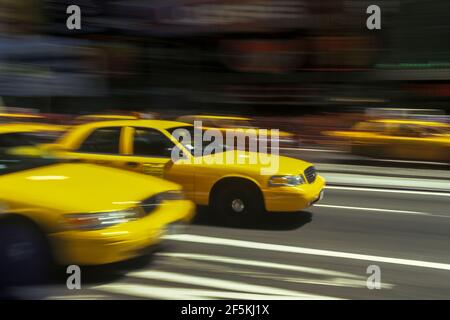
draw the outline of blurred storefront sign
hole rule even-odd
[[[425,96],[436,97],[450,97],[450,83],[425,83],[421,84],[409,84],[405,86],[406,90],[413,93],[418,94]]]
[[[221,45],[222,59],[229,68],[241,72],[273,72],[282,73],[305,70],[312,71],[348,71],[352,70],[357,71],[366,70],[374,65],[378,54],[377,45],[370,37],[345,36],[319,37],[300,37],[292,39],[254,39],[222,40]]]
[[[268,39],[255,39],[251,40],[222,40],[220,45],[223,56],[224,63],[231,69],[242,72],[274,72],[281,73],[294,71],[302,64],[305,54],[302,52],[306,51],[304,47],[304,43],[297,39],[289,39],[285,40],[281,39],[272,40]]]
[[[90,54],[85,44],[78,40],[47,37],[23,36],[19,37],[0,37],[0,95],[23,96],[81,96],[100,95],[104,94],[104,82],[101,75],[88,63]]]
[[[316,15],[323,15],[338,12],[342,10],[341,1],[321,1],[320,7],[313,5],[313,1],[307,0],[189,0],[163,1],[136,1],[116,2],[111,3],[111,16],[116,17],[111,22],[116,27],[130,31],[134,30],[140,33],[159,35],[207,34],[229,32],[274,32],[287,29],[312,27],[317,21]]]
[[[281,0],[275,1],[266,0],[262,1],[203,1],[187,2],[173,8],[168,16],[162,16],[159,22],[163,24],[174,24],[191,27],[210,27],[214,26],[219,28],[223,31],[246,31],[253,28],[261,28],[265,29],[269,27],[271,21],[278,21],[283,20],[284,27],[290,26],[293,27],[300,25],[298,19],[305,18],[305,5],[304,1]]]

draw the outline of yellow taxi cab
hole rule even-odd
[[[185,199],[181,186],[168,181],[131,172],[89,164],[63,162],[50,157],[32,157],[4,153],[0,155],[0,286],[36,281],[46,274],[54,263],[62,265],[99,265],[117,262],[146,254],[166,232],[173,232],[175,227],[189,222],[193,217],[195,206],[191,201]]]
[[[202,128],[207,129],[216,129],[221,131],[226,134],[226,131],[233,130],[240,128],[248,129],[252,128],[256,130],[257,135],[259,135],[260,131],[265,129],[264,128],[260,128],[253,122],[251,118],[244,117],[230,116],[204,115],[185,115],[177,118],[176,121],[188,123],[193,125],[197,121],[202,123]],[[281,146],[297,146],[298,142],[294,134],[287,132],[279,130],[278,135],[278,144]],[[270,139],[270,134],[267,138]]]
[[[450,125],[438,122],[401,119],[378,119],[359,122],[350,131],[335,131],[325,132],[324,134],[349,140],[352,153],[357,155],[419,161],[433,161],[450,162]]]
[[[161,177],[180,184],[184,187],[187,197],[199,205],[209,205],[219,217],[226,219],[253,217],[267,212],[292,212],[307,208],[322,197],[325,184],[325,180],[317,174],[313,165],[301,160],[272,154],[230,149],[224,145],[210,153],[206,152],[209,145],[192,143],[176,135],[180,132],[194,138],[205,131],[188,124],[173,121],[151,120],[128,121],[96,122],[75,127],[60,139],[53,147],[62,156]]]

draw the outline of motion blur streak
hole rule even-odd
[[[449,264],[403,259],[384,257],[358,254],[325,250],[297,247],[279,245],[275,245],[267,243],[259,243],[247,241],[221,238],[207,237],[192,235],[176,235],[164,237],[167,239],[178,241],[184,241],[200,243],[207,243],[212,244],[263,250],[315,255],[333,257],[351,259],[363,260],[375,262],[381,262],[405,265],[418,267],[439,269],[444,270],[450,270],[450,264]]]
[[[0,0],[0,295],[15,299],[266,299],[450,299],[450,163],[450,40],[450,0],[185,0],[167,1],[133,0]],[[201,130],[216,132],[271,132],[275,135],[240,135],[212,150],[201,144],[184,143],[172,135],[177,127],[189,131],[196,120],[201,122]],[[67,290],[65,272],[54,271],[52,253],[59,264],[77,263],[82,269],[82,290]],[[253,163],[210,165],[205,161],[241,155],[233,148],[237,145],[243,148],[240,160],[267,159],[269,173]],[[382,290],[371,290],[363,285],[373,267],[381,270]],[[67,8],[73,4],[80,8],[80,28],[69,29]],[[369,29],[367,9],[373,4],[380,8],[379,28]],[[264,146],[278,157],[266,158],[265,147],[247,153],[251,145]],[[23,276],[23,287],[9,283],[18,278],[10,273]],[[183,165],[177,158],[192,160]]]

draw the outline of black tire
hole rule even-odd
[[[237,224],[247,224],[253,222],[257,219],[261,218],[265,213],[264,203],[262,195],[259,189],[253,183],[245,181],[234,181],[221,184],[215,188],[211,201],[212,214],[216,215],[222,223],[234,225]]]
[[[16,286],[34,284],[40,283],[48,278],[48,273],[51,265],[50,252],[47,240],[43,233],[35,226],[31,223],[23,219],[17,219],[14,218],[10,219],[0,220],[0,286],[8,287],[9,286]]]

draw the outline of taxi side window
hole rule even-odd
[[[366,122],[360,122],[362,123],[358,123],[354,128],[355,131],[360,131],[376,133],[383,133],[385,130],[384,126],[382,123]]]
[[[422,128],[422,136],[427,137],[431,137],[429,136],[444,134],[444,131],[439,128],[426,126]]]
[[[119,154],[120,137],[121,133],[121,127],[109,127],[107,128],[103,128],[97,129],[91,133],[81,145],[78,151],[87,153],[110,154]]]
[[[401,124],[395,132],[396,137],[397,136],[410,137],[420,137],[421,135],[421,133],[419,129],[410,125],[402,124]]]
[[[208,119],[198,119],[195,121],[201,121],[202,125],[202,127],[209,127],[213,128],[218,127],[220,126],[212,120]]]
[[[0,135],[0,148],[5,148],[21,146],[33,146],[34,144],[30,136],[23,133],[6,133],[8,134],[4,134]]]
[[[194,124],[195,118],[190,117],[186,116],[186,117],[183,116],[177,119],[179,120],[177,121],[191,124]]]
[[[170,158],[174,144],[162,133],[157,130],[153,129],[145,128],[135,128],[133,145],[134,155],[139,156],[146,156],[157,157]]]

